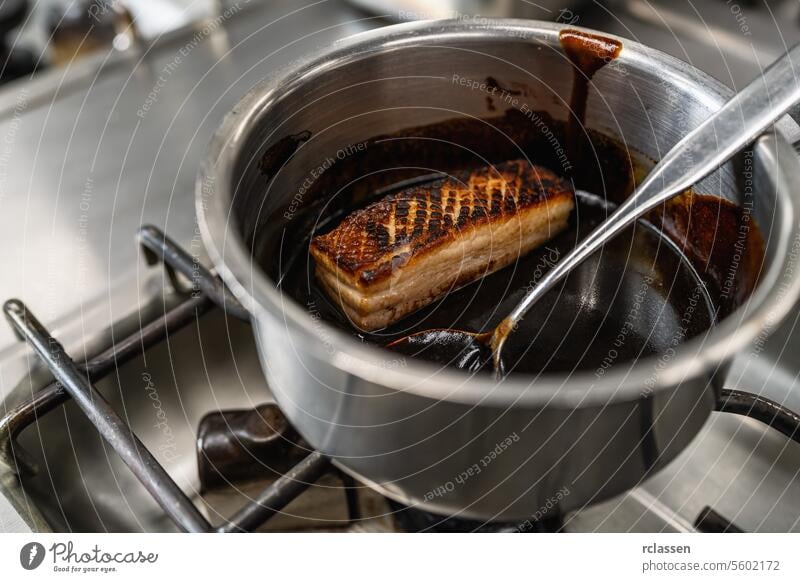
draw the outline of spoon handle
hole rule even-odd
[[[687,189],[716,169],[757,137],[800,100],[800,43],[774,63],[702,124],[686,136],[667,153],[626,201],[549,271],[547,275],[523,298],[498,329],[504,335],[493,338],[496,348],[501,346],[507,334],[539,299],[596,250],[651,209]],[[799,61],[796,75],[792,60]]]

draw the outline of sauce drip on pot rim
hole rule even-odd
[[[565,29],[560,32],[559,37],[560,44],[573,66],[573,83],[570,102],[571,114],[567,134],[567,148],[574,160],[579,160],[580,150],[578,146],[578,137],[584,126],[588,96],[589,84],[596,72],[618,57],[622,49],[622,43],[616,40],[572,29]]]

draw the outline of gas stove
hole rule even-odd
[[[300,531],[800,531],[799,448],[795,442],[800,400],[794,314],[766,343],[740,355],[727,374],[725,410],[714,413],[693,443],[669,466],[626,494],[560,517],[514,524],[483,523],[439,516],[393,502],[348,477],[294,434],[272,399],[261,370],[248,322],[203,264],[206,260],[194,218],[194,176],[208,139],[222,117],[253,83],[310,51],[352,33],[387,24],[398,15],[366,13],[333,0],[295,12],[291,2],[229,4],[214,25],[199,23],[164,37],[137,52],[113,53],[9,86],[0,97],[6,143],[0,166],[6,276],[0,283],[2,295],[11,324],[0,329],[0,531],[171,531],[181,529]],[[552,14],[554,18],[632,38],[685,59],[734,87],[743,85],[786,47],[800,40],[800,23],[794,2],[738,6],[721,0],[698,3],[597,2]],[[14,337],[14,330],[43,341],[48,362]],[[85,390],[86,399],[74,399],[52,378],[54,368],[71,389]],[[740,403],[737,387],[762,396],[769,401]],[[97,409],[93,389],[102,394],[109,407]],[[164,237],[160,229],[138,227],[143,223],[156,223],[177,242]],[[65,349],[57,352],[51,333]]]

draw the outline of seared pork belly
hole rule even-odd
[[[310,250],[316,262],[316,276],[327,293],[359,328],[370,331],[384,327],[429,304],[450,291],[504,267],[556,235],[566,227],[569,215],[574,206],[573,193],[568,183],[549,170],[520,159],[457,174],[398,192],[349,215],[332,232],[312,238]]]

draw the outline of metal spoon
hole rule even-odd
[[[715,170],[756,138],[800,100],[800,81],[795,76],[792,61],[797,59],[800,67],[800,45],[796,45],[693,131],[687,135],[667,153],[625,202],[548,272],[536,286],[526,294],[513,311],[492,330],[481,333],[447,329],[425,330],[397,340],[386,346],[409,354],[432,344],[444,349],[438,360],[458,358],[457,366],[473,370],[480,368],[491,356],[496,374],[502,376],[501,352],[508,336],[533,305],[584,260],[627,227],[658,205],[683,192]]]

